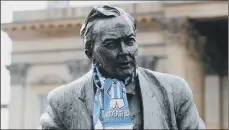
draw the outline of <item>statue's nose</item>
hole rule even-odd
[[[122,54],[128,54],[128,52],[126,44],[122,41],[121,44],[121,50]]]

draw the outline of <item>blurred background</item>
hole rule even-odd
[[[132,15],[136,19],[138,32],[137,33],[137,39],[139,46],[138,65],[156,71],[173,74],[184,78],[191,87],[200,116],[206,124],[207,128],[228,129],[228,2],[226,1],[153,1],[1,1],[1,106],[1,129],[30,129],[37,128],[39,124],[39,119],[41,115],[45,110],[47,103],[46,97],[49,91],[59,86],[70,82],[78,78],[87,72],[90,68],[91,64],[84,53],[84,47],[79,35],[80,29],[85,18],[94,5],[107,4],[113,5],[121,8]]]

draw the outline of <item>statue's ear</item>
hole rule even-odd
[[[92,61],[93,59],[92,55],[92,51],[88,49],[85,49],[85,53],[90,60]]]

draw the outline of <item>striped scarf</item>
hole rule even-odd
[[[124,83],[121,81],[116,79],[104,78],[100,73],[98,70],[97,66],[93,64],[93,79],[96,86],[96,91],[94,101],[93,121],[94,129],[119,129],[117,128],[124,129],[132,129],[133,126],[131,118],[129,109],[128,104],[125,86],[126,86],[132,82],[133,82],[134,78],[134,74],[131,76],[125,79]]]

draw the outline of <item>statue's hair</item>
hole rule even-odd
[[[127,13],[121,9],[119,8],[106,5],[102,5],[104,6],[100,6],[94,7],[86,18],[86,19],[84,23],[81,28],[80,33],[81,37],[83,40],[84,46],[85,44],[85,49],[90,49],[88,50],[92,51],[94,40],[93,42],[94,37],[93,35],[95,32],[94,27],[94,23],[95,25],[96,21],[105,19],[117,17],[122,15],[128,18],[132,21],[133,25],[134,32],[135,30],[136,32],[136,24],[134,18]]]

